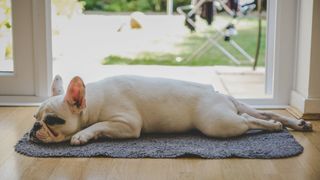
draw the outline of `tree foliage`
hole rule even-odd
[[[11,11],[10,4],[9,0],[0,0],[0,29],[6,28],[4,29],[10,29],[11,27]]]
[[[84,7],[85,2],[83,2],[76,0],[52,0],[53,10],[54,10],[56,15],[59,16],[65,16],[70,17],[77,13],[81,13]]]

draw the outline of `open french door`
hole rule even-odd
[[[241,99],[242,101],[255,106],[265,108],[269,107],[273,108],[278,107],[282,108],[289,105],[291,91],[293,86],[294,66],[296,55],[297,29],[299,21],[298,20],[298,0],[284,0],[280,1],[274,0],[267,0],[267,38],[266,61],[265,84],[266,92],[271,98],[251,99]]]

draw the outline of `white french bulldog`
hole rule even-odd
[[[52,96],[41,105],[35,116],[36,121],[30,133],[30,141],[47,143],[58,142],[69,140],[72,145],[79,145],[87,143],[90,139],[96,139],[100,137],[117,138],[138,138],[141,133],[160,132],[160,133],[183,132],[193,129],[197,129],[206,135],[212,137],[228,137],[241,135],[251,129],[258,129],[272,131],[277,131],[282,129],[283,125],[296,130],[307,131],[311,131],[312,127],[310,122],[287,117],[270,112],[257,111],[229,96],[221,94],[215,91],[212,86],[189,82],[160,78],[151,78],[135,76],[117,76],[105,79],[85,86],[80,77],[74,77],[71,81],[65,95],[62,85],[62,80],[60,76],[56,76],[52,85]]]

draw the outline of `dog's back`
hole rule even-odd
[[[102,118],[108,118],[119,112],[136,114],[143,122],[143,126],[142,130],[147,132],[164,131],[170,132],[172,126],[172,131],[183,131],[192,128],[192,119],[198,117],[198,113],[201,113],[199,102],[203,105],[203,101],[213,102],[215,93],[212,86],[197,83],[161,78],[152,78],[136,76],[118,76],[114,77],[108,78],[96,83],[88,84],[87,91],[89,97],[91,92],[96,93],[91,96],[97,95],[96,89],[100,88],[104,95],[103,109],[101,112]],[[90,98],[87,98],[89,104]]]

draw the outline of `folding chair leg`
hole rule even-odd
[[[239,60],[238,60],[233,56],[224,48],[217,42],[211,39],[208,39],[211,41],[212,45],[216,47],[231,60],[238,65],[239,65],[241,64]]]
[[[204,51],[208,49],[208,47],[211,47],[207,45],[209,45],[209,41],[207,41],[204,43],[195,51],[188,57],[186,61],[190,61],[191,60],[195,57],[199,56],[197,55]]]
[[[251,62],[254,62],[254,58],[250,56],[247,52],[240,47],[235,41],[231,40],[228,42],[236,49],[244,56]]]
[[[209,49],[211,41],[210,43],[209,39],[215,39],[217,40],[222,37],[218,35],[220,34],[216,34],[212,37],[207,36],[207,38],[208,40],[204,43],[195,51],[191,54],[192,55],[188,57],[187,60],[188,61],[195,57],[196,57],[200,54],[201,54]]]

